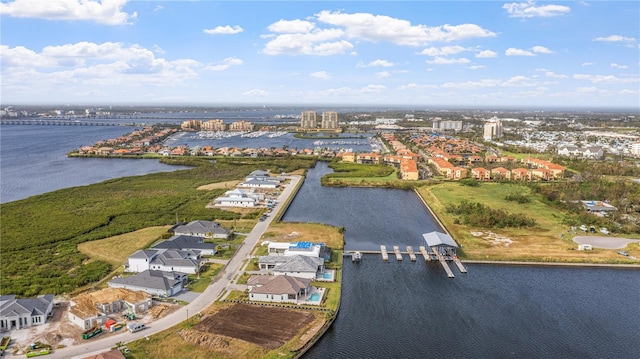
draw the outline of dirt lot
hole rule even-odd
[[[315,317],[310,313],[282,308],[241,304],[236,304],[204,319],[201,323],[197,324],[194,329],[209,333],[222,335],[247,341],[269,349],[278,348],[291,339],[305,326],[312,322]]]
[[[69,302],[64,302],[60,301],[55,303],[51,318],[49,318],[45,324],[28,328],[1,333],[12,337],[12,341],[8,351],[20,354],[32,343],[40,342],[49,345],[53,348],[67,347],[73,345],[88,342],[82,339],[82,330],[71,322],[68,317]],[[175,304],[155,303],[154,301],[154,305],[141,321],[147,322],[165,316],[180,307]],[[112,333],[103,328],[103,332],[98,336],[101,337],[115,335],[126,331],[122,330]],[[109,316],[119,321],[124,319],[118,315]]]

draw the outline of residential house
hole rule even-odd
[[[226,239],[229,235],[229,231],[222,227],[218,222],[202,220],[196,220],[183,225],[178,226],[174,228],[174,234],[179,235],[194,236],[203,238]]]
[[[163,297],[170,297],[181,292],[188,281],[188,274],[179,272],[167,272],[155,270],[146,270],[132,276],[127,277],[115,278],[108,282],[109,288],[121,288],[133,291],[141,291],[154,296]]]
[[[503,167],[498,167],[491,170],[491,175],[493,179],[498,180],[510,180],[511,178],[511,171],[510,171]]]
[[[275,302],[284,303],[296,303],[300,300],[306,297],[311,290],[310,279],[285,275],[267,276],[269,275],[258,275],[250,277],[247,283],[249,294],[249,299],[253,301]]]
[[[530,174],[528,169],[522,168],[518,168],[511,170],[511,178],[516,181],[524,181],[529,180],[531,179]]]
[[[331,253],[331,249],[327,247],[324,243],[300,242],[268,242],[268,251],[269,255],[275,255],[292,256],[299,255],[315,257],[320,257],[330,261]]]
[[[271,270],[274,275],[283,275],[294,276],[314,280],[324,272],[324,259],[322,258],[300,255],[296,255],[294,256],[263,256],[259,258],[259,265],[260,269],[264,269]]]
[[[44,324],[51,314],[53,309],[54,300],[53,299],[53,294],[48,294],[33,298],[18,298],[14,295],[0,295],[0,331],[6,331],[16,329],[20,329]]]
[[[355,153],[351,152],[344,152],[340,154],[339,155],[343,162],[355,162]]]
[[[214,206],[227,207],[255,207],[258,203],[258,199],[254,196],[251,195],[251,192],[245,190],[239,189],[235,189],[230,191],[227,191],[223,197],[219,197],[214,200]]]
[[[200,255],[206,255],[211,256],[216,254],[215,244],[211,243],[204,243],[204,237],[200,237],[183,235],[175,235],[165,241],[163,241],[153,246],[152,249],[165,249],[180,250],[184,251],[189,250],[195,250],[200,252]]]
[[[614,206],[602,201],[586,200],[581,202],[584,207],[588,212],[596,214],[603,215],[607,213],[617,211],[617,208]]]
[[[402,159],[400,166],[400,175],[403,180],[419,180],[419,173],[416,162],[411,159]]]
[[[200,271],[201,265],[200,252],[195,250],[182,250],[160,249],[143,249],[136,252],[129,256],[127,264],[125,264],[125,271],[130,272],[141,272],[147,270],[176,271],[191,274],[195,274]]]
[[[82,329],[87,330],[93,327],[103,325],[110,314],[121,313],[125,311],[138,315],[147,311],[152,305],[152,300],[149,294],[139,291],[135,291],[119,288],[106,288],[98,291],[82,294],[72,299],[68,313],[68,317],[70,321]]]
[[[467,169],[459,167],[451,167],[446,169],[446,177],[450,179],[459,180],[468,177]]]
[[[476,167],[478,168],[473,168],[471,171],[471,177],[477,180],[478,181],[489,181],[491,178],[491,173],[490,171],[486,169],[481,167]]]

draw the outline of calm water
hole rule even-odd
[[[379,255],[365,255],[361,263],[344,262],[341,310],[333,326],[321,340],[306,354],[306,358],[636,358],[640,352],[640,271],[627,269],[468,265],[468,274],[461,274],[454,268],[455,278],[449,279],[439,264],[408,260],[383,262]],[[380,244],[422,246],[421,234],[439,229],[412,191],[348,188],[324,188],[319,185],[319,178],[331,170],[322,162],[309,173],[306,181],[285,215],[284,221],[319,222],[345,227],[345,249],[378,249]]]
[[[91,184],[114,178],[165,171],[172,171],[186,167],[164,165],[155,160],[80,158],[67,158],[65,153],[85,145],[92,145],[97,141],[116,137],[133,131],[135,127],[73,126],[40,126],[0,125],[0,202],[5,203],[64,188]]]
[[[361,264],[344,263],[342,305],[336,322],[323,338],[306,354],[306,358],[638,358],[640,351],[640,274],[638,270],[620,270],[601,268],[575,268],[468,265],[469,273],[448,279],[440,265],[408,261],[383,263],[377,255],[365,255]],[[93,183],[112,178],[175,169],[153,160],[69,159],[64,156],[70,149],[129,132],[131,127],[13,126],[3,124],[0,128],[1,202],[7,202],[62,188]],[[413,192],[395,190],[346,188],[322,188],[318,179],[329,170],[324,163],[319,163],[309,176],[285,216],[286,221],[321,222],[345,227],[346,249],[377,249],[380,245],[421,245],[421,234],[438,229]]]

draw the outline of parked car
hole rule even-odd
[[[620,251],[617,253],[624,256],[628,256],[629,255],[628,252],[624,251]]]

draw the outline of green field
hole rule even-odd
[[[483,183],[478,187],[471,187],[449,182],[431,186],[422,187],[417,190],[441,220],[458,244],[463,245],[459,252],[462,259],[556,262],[626,263],[634,263],[629,259],[619,256],[616,250],[597,249],[593,251],[576,251],[577,244],[572,241],[574,234],[569,232],[570,226],[563,222],[568,215],[547,205],[525,185],[501,183]],[[513,214],[520,213],[535,220],[537,225],[533,227],[517,228],[486,228],[463,225],[456,221],[456,217],[446,211],[447,204],[457,204],[464,200],[479,203],[491,208],[500,209]],[[520,194],[529,198],[532,202],[522,204],[504,199],[508,194]],[[633,246],[629,246],[631,255],[640,255],[640,251]]]

